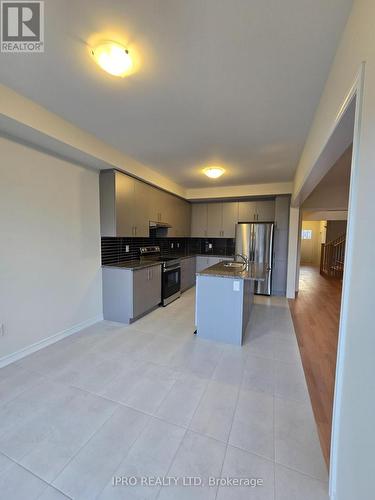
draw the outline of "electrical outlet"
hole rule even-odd
[[[174,243],[172,241],[171,245],[171,249],[175,248],[174,247]]]
[[[233,291],[240,291],[240,282],[238,280],[234,280],[233,283]]]
[[[128,253],[129,253],[130,250],[129,245],[126,245],[125,248],[125,252]]]
[[[212,243],[209,243],[208,248],[211,249],[212,249]]]
[[[2,323],[0,325],[0,336],[4,336],[5,334],[5,325],[6,324]]]
[[[177,248],[180,248],[180,245],[177,241]]]

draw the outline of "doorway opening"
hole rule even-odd
[[[289,302],[305,374],[322,450],[328,469],[330,468],[330,456],[336,374],[343,278],[345,266],[345,255],[353,147],[354,121],[355,102],[346,111],[352,114],[351,131],[350,143],[346,142],[344,148],[336,152],[336,160],[329,165],[324,175],[305,199],[300,208],[298,291],[296,298]]]

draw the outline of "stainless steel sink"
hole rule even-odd
[[[237,269],[244,269],[246,266],[246,264],[241,262],[229,261],[224,263],[224,267],[232,268]]]

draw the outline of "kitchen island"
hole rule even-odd
[[[254,282],[264,280],[266,273],[263,266],[250,263],[247,267],[238,262],[221,262],[197,273],[196,288],[196,320],[197,334],[200,338],[238,345],[242,345],[243,339],[251,314],[254,292]]]

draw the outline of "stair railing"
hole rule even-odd
[[[342,279],[343,274],[345,255],[345,248],[346,234],[342,234],[336,239],[322,245],[321,252],[320,273],[326,277]]]

